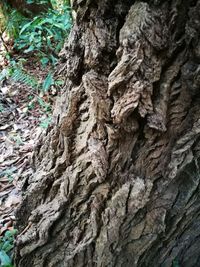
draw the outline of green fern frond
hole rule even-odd
[[[25,84],[30,87],[34,88],[38,87],[39,83],[37,79],[23,70],[23,69],[19,64],[15,63],[16,64],[12,64],[8,67],[4,69],[0,72],[0,82],[1,82],[7,78],[9,78],[15,81]]]
[[[29,86],[34,88],[37,87],[38,83],[37,79],[31,75],[25,72],[23,69],[18,66],[14,66],[13,68],[12,66],[12,70],[10,74],[10,78],[14,80],[15,81],[17,81],[25,84]]]

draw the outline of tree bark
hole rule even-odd
[[[60,64],[58,73],[65,78],[65,86],[54,110],[54,123],[42,136],[37,146],[33,159],[35,172],[24,185],[25,194],[24,199],[17,213],[17,225],[19,232],[15,252],[15,267],[39,266],[52,267],[91,267],[112,267],[183,266],[192,267],[200,266],[200,173],[199,166],[200,144],[200,66],[200,1],[192,0],[152,1],[110,0],[82,1],[73,2],[77,17],[68,42],[62,52],[63,60]]]
[[[10,5],[11,7],[16,9],[24,15],[26,16],[30,16],[37,15],[44,12],[47,12],[49,8],[52,8],[51,1],[49,0],[44,3],[38,3],[33,1],[33,3],[27,3],[27,1],[25,0],[3,0],[3,5],[4,3],[4,2]]]

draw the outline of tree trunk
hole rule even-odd
[[[26,16],[30,16],[37,15],[43,12],[47,12],[49,10],[47,9],[52,7],[51,2],[50,0],[49,0],[42,3],[32,1],[32,3],[27,3],[27,0],[3,0],[3,3],[4,5],[4,1],[12,7],[16,9],[20,12]]]
[[[200,75],[200,1],[192,0],[151,1],[111,0],[85,1],[74,1],[77,18],[68,42],[62,53],[63,60],[59,67],[59,74],[65,77],[65,86],[55,108],[53,124],[41,138],[34,154],[35,173],[24,185],[25,195],[22,204],[17,213],[17,226],[20,233],[16,241],[15,260],[16,267],[39,266],[50,267],[96,267],[130,267],[139,267],[200,266],[200,174],[199,166],[200,144]]]

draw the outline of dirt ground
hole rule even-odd
[[[31,163],[31,159],[36,141],[47,126],[51,117],[51,110],[55,97],[55,92],[50,92],[42,95],[39,89],[32,88],[23,83],[14,80],[8,77],[7,77],[0,81],[0,236],[3,236],[6,231],[14,228],[15,216],[15,211],[21,200],[21,189],[26,179],[32,172]],[[48,73],[50,67],[42,68],[35,57],[32,58],[28,58],[23,66],[27,72],[29,74],[35,77],[40,81],[44,79]],[[8,67],[8,63],[5,57],[5,48],[0,42],[0,72]],[[15,56],[18,61],[19,55]]]

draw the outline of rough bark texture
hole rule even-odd
[[[16,267],[39,266],[50,267],[79,267],[83,266],[94,267],[118,266],[131,267],[159,266],[168,267],[178,263],[185,267],[200,266],[200,174],[199,166],[200,144],[200,65],[200,1],[190,0],[153,1],[109,0],[83,1],[74,1],[74,6],[77,12],[77,19],[62,55],[63,61],[59,68],[60,75],[65,76],[65,86],[54,113],[54,124],[41,138],[34,155],[35,174],[26,183],[24,200],[17,214],[19,233],[15,255]]]

